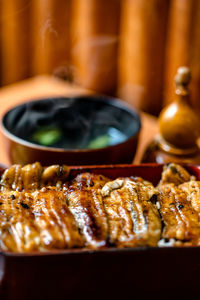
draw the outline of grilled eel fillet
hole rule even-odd
[[[195,181],[195,177],[190,175],[184,168],[178,165],[174,164],[169,165],[164,167],[161,180],[158,186],[159,192],[158,205],[164,226],[163,228],[162,235],[163,240],[158,245],[162,245],[169,243],[169,245],[200,245],[200,189],[200,181]]]
[[[106,246],[107,242],[108,231],[108,227],[106,213],[104,209],[103,201],[100,190],[105,184],[109,179],[103,176],[99,175],[95,175],[88,173],[84,173],[79,175],[73,180],[69,184],[64,184],[63,190],[64,190],[66,198],[68,202],[69,208],[73,215],[77,223],[80,230],[86,241],[86,245],[93,247],[97,247]]]
[[[49,250],[55,248],[67,248],[84,246],[84,240],[80,234],[73,216],[68,208],[64,194],[60,189],[60,181],[68,176],[69,171],[67,167],[51,166],[43,171],[40,163],[34,164],[23,167],[16,165],[5,171],[1,181],[0,204],[0,249],[10,251],[22,252],[40,250]]]
[[[38,162],[34,164],[23,167],[16,164],[4,172],[1,182],[0,203],[0,249],[9,251],[24,252],[28,251],[57,249],[87,246],[95,248],[111,244],[122,247],[130,247],[140,245],[156,245],[160,237],[161,226],[159,216],[155,205],[150,202],[156,192],[151,184],[146,182],[141,179],[133,180],[127,178],[111,181],[107,178],[103,176],[86,173],[81,174],[71,181],[67,181],[69,171],[67,167],[51,166],[44,170]]]
[[[151,183],[144,181],[143,183],[139,182],[135,182],[129,178],[119,179],[106,183],[101,192],[103,197],[103,201],[108,220],[109,237],[110,243],[119,247],[130,247],[142,245],[157,246],[161,233],[161,222],[159,214],[155,205],[151,201],[157,193],[155,189]]]
[[[53,165],[45,169],[40,165],[37,161],[36,163],[27,165],[23,167],[20,165],[14,165],[4,171],[0,184],[1,186],[1,191],[14,190],[19,191],[30,190],[34,191],[43,187],[44,186],[55,186],[59,187],[63,181],[67,180],[69,173],[69,168],[66,166]]]
[[[195,176],[191,176],[183,167],[179,165],[174,163],[169,163],[171,164],[166,165],[163,167],[163,171],[161,175],[161,180],[158,186],[163,186],[163,185],[172,183],[176,186],[177,186],[182,183],[190,181],[194,181],[196,180]]]
[[[97,247],[109,244],[121,247],[131,247],[141,245],[147,245],[156,246],[160,238],[161,230],[161,223],[157,209],[155,205],[151,203],[150,199],[155,193],[155,189],[152,184],[146,183],[135,182],[130,179],[119,179],[111,181],[102,176],[85,173],[76,177],[66,188],[65,194],[69,204],[69,207],[77,222],[82,234],[87,242],[87,245]]]

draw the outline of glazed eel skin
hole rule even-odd
[[[38,163],[23,166],[13,165],[3,173],[0,184],[0,250],[15,252],[46,251],[57,249],[86,248],[94,249],[108,247],[170,246],[200,245],[200,224],[199,220],[200,206],[200,183],[181,166],[174,164],[165,166],[158,186],[154,188],[153,184],[140,178],[119,178],[112,180],[103,176],[89,173],[81,173],[71,180],[67,179],[70,171],[68,167],[55,165],[44,168]]]
[[[162,238],[159,244],[160,246],[164,245],[183,246],[196,246],[200,245],[200,181],[196,181],[195,177],[190,175],[183,167],[175,164],[171,164],[164,167],[161,180],[158,186],[159,193],[158,196],[158,206],[163,222]]]

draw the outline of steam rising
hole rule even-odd
[[[47,34],[49,34],[49,33],[56,39],[58,38],[58,34],[53,25],[53,21],[51,17],[48,17],[44,24],[41,28],[42,45],[43,49],[45,46],[45,42]]]

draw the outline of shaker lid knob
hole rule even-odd
[[[183,67],[179,67],[176,74],[174,79],[176,87],[175,93],[178,95],[182,95],[182,96],[190,94],[189,93],[189,91],[188,86],[191,80],[191,72],[189,68],[185,66],[181,66]]]
[[[189,68],[184,66],[183,67],[179,67],[175,76],[175,81],[176,85],[188,85],[190,83],[191,79],[191,72]]]

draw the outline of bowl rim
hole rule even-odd
[[[1,119],[0,128],[1,132],[7,137],[11,140],[21,145],[38,150],[46,151],[50,152],[67,153],[85,153],[92,152],[90,153],[101,151],[99,150],[111,149],[117,146],[122,145],[135,138],[139,135],[141,128],[141,120],[139,111],[137,109],[133,108],[126,102],[118,98],[99,94],[94,95],[60,96],[46,97],[33,100],[21,103],[8,109],[3,115]],[[28,141],[17,136],[10,132],[7,128],[5,124],[5,120],[8,114],[12,111],[18,107],[21,107],[27,104],[33,104],[39,102],[50,100],[55,100],[57,99],[61,99],[65,100],[70,99],[90,99],[88,100],[103,102],[109,105],[114,106],[118,108],[127,112],[136,118],[137,124],[137,131],[124,141],[116,144],[105,147],[92,149],[68,149],[53,147],[44,146]]]

